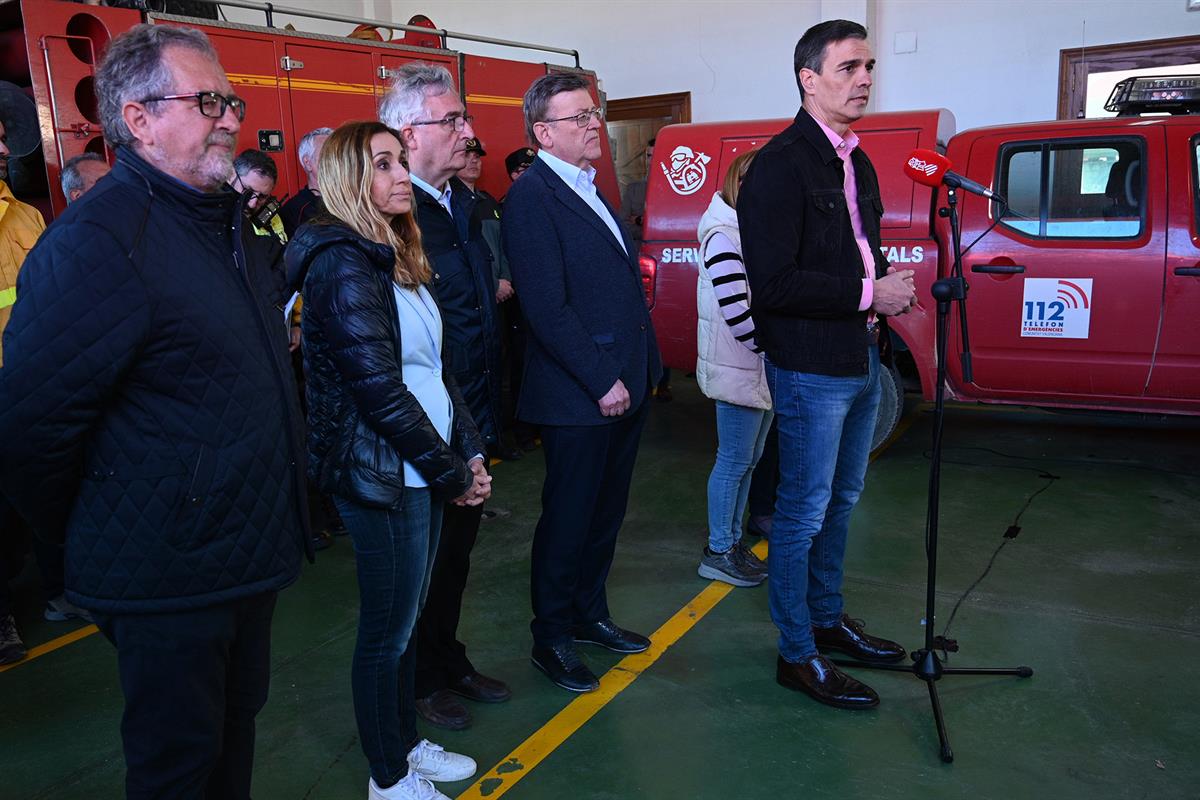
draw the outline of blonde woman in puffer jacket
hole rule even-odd
[[[716,402],[718,450],[707,488],[709,540],[698,568],[698,575],[743,587],[757,586],[767,578],[767,566],[741,542],[742,518],[746,508],[753,469],[760,458],[773,417],[772,402],[766,380],[762,353],[757,344],[735,208],[740,184],[756,152],[752,150],[736,156],[728,171],[721,192],[715,194],[698,227],[702,261],[698,273],[697,295],[698,317],[698,357],[696,375],[701,392]]]

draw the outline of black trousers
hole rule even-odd
[[[268,700],[270,631],[277,593],[270,592],[194,611],[142,614],[92,614],[100,630],[117,648],[119,677],[126,703],[121,728],[126,766],[126,791],[128,800],[249,800],[255,737],[255,717]]]
[[[645,397],[637,410],[612,423],[594,426],[542,426],[542,439],[546,462],[546,475],[542,495],[542,514],[537,525],[532,548],[531,591],[534,616],[531,628],[536,645],[548,646],[571,640],[574,627],[610,617],[605,586],[614,553],[618,532],[624,518],[640,436],[650,407]]]
[[[484,506],[462,507],[448,503],[444,505],[440,537],[427,597],[415,630],[416,656],[415,697],[423,698],[476,671],[467,655],[465,645],[458,640],[457,631],[461,615],[463,595],[470,570],[470,553],[477,539]]]
[[[777,416],[771,423],[761,456],[753,471],[748,498],[748,507],[750,515],[754,517],[768,517],[774,514],[779,476],[779,454]]]
[[[31,544],[40,574],[43,594],[45,601],[59,598],[64,592],[65,555],[63,546],[36,538],[6,498],[0,493],[0,618],[13,613],[12,601],[13,597],[9,581],[16,578],[22,571],[27,549]]]

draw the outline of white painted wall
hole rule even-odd
[[[403,22],[422,12],[446,29],[578,49],[584,66],[595,70],[612,99],[691,90],[693,121],[791,116],[799,100],[792,73],[792,51],[801,32],[818,21],[843,16],[868,24],[879,61],[873,109],[883,111],[946,106],[954,112],[959,128],[1055,117],[1059,49],[1200,33],[1200,12],[1186,12],[1186,0],[743,0],[453,0],[284,0],[287,5]],[[450,46],[468,52],[568,64],[568,58],[452,40]],[[345,34],[350,25],[299,21],[300,29]],[[916,52],[894,53],[897,35],[916,35]],[[228,9],[229,18],[262,24],[262,14]]]
[[[872,37],[879,62],[879,79],[876,85],[877,110],[947,107],[955,114],[958,129],[1010,122],[1054,119],[1057,113],[1059,54],[1060,49],[1200,34],[1200,12],[1186,12],[1186,0],[1139,0],[1116,2],[1109,0],[880,0]],[[917,52],[900,54],[893,52],[897,34],[916,33]]]
[[[374,0],[283,0],[279,5],[329,14],[372,19],[376,18]],[[352,24],[297,17],[274,13],[274,23],[276,27],[282,27],[291,22],[299,31],[344,36],[354,28]],[[264,12],[232,7],[222,7],[222,11],[226,19],[231,22],[263,26],[266,18]],[[266,0],[254,0],[265,4]]]
[[[784,116],[793,115],[799,96],[791,71],[792,51],[801,32],[821,19],[822,2],[815,0],[627,0],[458,0],[449,3],[426,0],[390,0],[392,19],[402,23],[416,13],[424,13],[442,28],[580,50],[582,65],[597,72],[610,99],[691,90],[693,121]],[[566,56],[540,56],[530,51],[514,51],[452,40],[451,46],[469,52],[569,63]],[[377,15],[389,11],[389,0],[375,2]]]

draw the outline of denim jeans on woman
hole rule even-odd
[[[416,620],[426,597],[441,525],[442,502],[432,498],[429,488],[405,488],[401,507],[391,510],[361,506],[338,496],[337,507],[352,539],[356,557],[360,599],[358,635],[352,664],[352,690],[359,736],[375,782],[382,787],[390,786],[408,774],[407,755],[418,743],[414,700],[415,647],[410,647]]]
[[[771,617],[780,632],[779,649],[784,659],[794,663],[817,654],[811,628],[834,626],[843,612],[841,585],[850,515],[863,489],[880,395],[878,347],[870,347],[868,375],[836,377],[786,370],[767,363],[767,378],[775,406],[779,438],[780,480],[769,552]]]
[[[725,553],[741,539],[742,524],[754,468],[760,458],[773,416],[773,411],[747,407],[718,400],[715,405],[718,436],[718,451],[707,489],[709,538],[709,550],[715,553]]]

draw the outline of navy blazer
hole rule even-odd
[[[616,422],[623,418],[602,416],[598,402],[620,378],[630,393],[632,414],[661,377],[661,360],[639,273],[635,247],[623,230],[624,250],[604,221],[541,159],[537,159],[507,193],[502,220],[503,240],[515,287],[530,332],[517,417],[530,423],[549,425],[598,425]],[[615,210],[604,201],[615,221],[619,219]]]

